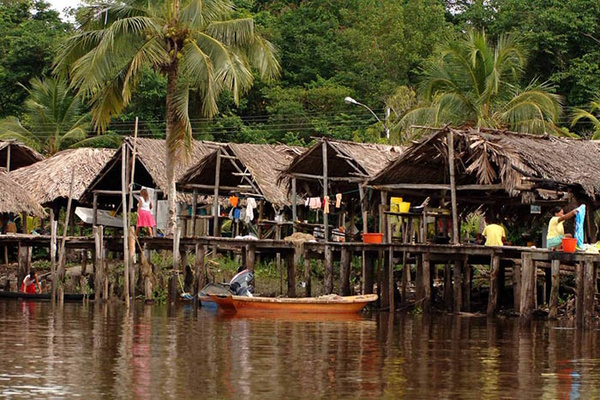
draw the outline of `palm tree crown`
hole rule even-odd
[[[231,90],[235,101],[253,85],[253,67],[262,79],[276,78],[280,70],[273,46],[256,32],[253,18],[232,19],[233,3],[228,0],[150,0],[143,2],[127,2],[123,4],[102,4],[88,7],[79,32],[65,42],[56,61],[56,71],[69,71],[74,86],[78,88],[80,94],[90,99],[95,127],[101,131],[106,129],[111,117],[120,113],[128,103],[146,65],[167,77],[166,99],[167,177],[169,185],[170,232],[175,224],[175,183],[172,170],[191,147],[192,134],[188,108],[190,96],[199,96],[203,116],[212,117],[218,112],[217,99],[224,90]]]
[[[571,126],[575,125],[581,120],[588,120],[592,125],[592,135],[591,139],[596,140],[600,139],[600,97],[589,103],[588,110],[580,108],[574,108],[573,113]]]
[[[26,88],[29,96],[25,103],[25,112],[22,119],[12,116],[0,120],[0,140],[15,139],[37,150],[51,155],[76,143],[80,143],[86,140],[86,135],[91,126],[89,113],[82,111],[80,101],[71,93],[67,84],[64,80],[51,78],[41,79],[35,78],[30,81],[30,88]]]
[[[427,64],[419,90],[421,104],[404,114],[396,128],[412,134],[418,133],[410,126],[425,125],[437,127],[449,124],[463,126],[497,128],[529,133],[559,132],[554,123],[560,117],[561,107],[561,97],[550,92],[550,87],[546,84],[539,84],[535,80],[523,89],[520,85],[520,81],[526,61],[525,53],[510,35],[500,36],[495,46],[490,43],[483,32],[471,31],[459,40],[451,40],[443,45],[436,59]]]

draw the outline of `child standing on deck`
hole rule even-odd
[[[153,206],[151,201],[149,198],[148,192],[146,188],[142,188],[140,192],[140,196],[138,199],[138,205],[136,231],[136,236],[138,236],[141,228],[147,228],[149,233],[149,237],[153,237],[153,228],[157,225],[154,217],[152,214],[152,208]]]

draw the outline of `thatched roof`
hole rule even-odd
[[[568,190],[577,192],[594,200],[600,197],[600,145],[594,141],[572,139],[549,136],[538,136],[486,129],[471,129],[457,130],[449,128],[443,128],[408,148],[403,155],[372,179],[369,184],[376,187],[403,184],[449,184],[447,133],[452,130],[455,152],[456,185],[486,185],[514,196],[529,194],[530,202],[532,199],[531,194],[539,195],[545,190]]]
[[[168,193],[166,158],[166,141],[162,139],[135,138],[136,160],[134,183],[134,191],[142,186],[156,188],[164,193]],[[121,173],[122,152],[125,147],[131,160],[134,146],[134,139],[129,136],[111,159],[90,184],[84,195],[86,202],[91,200],[93,190],[121,190]],[[218,148],[219,144],[214,142],[194,141],[191,156],[177,165],[174,175],[176,180],[190,167]]]
[[[241,144],[231,143],[221,147],[221,154],[231,158],[225,158],[221,160],[219,185],[228,188],[239,187],[239,192],[248,192],[263,196],[265,200],[276,206],[291,206],[291,201],[287,194],[286,179],[278,182],[280,172],[289,166],[293,159],[303,152],[302,148],[283,145],[255,144]],[[178,182],[182,186],[194,184],[214,187],[217,157],[217,151],[209,156],[186,172]],[[206,188],[203,192],[209,194],[213,193],[212,189]]]
[[[80,148],[64,150],[49,158],[27,167],[21,168],[10,173],[10,177],[24,187],[41,205],[49,205],[57,199],[68,199],[71,183],[72,171],[74,171],[74,179],[72,195],[73,200],[79,201],[86,188],[113,155],[116,150],[110,149]]]
[[[333,178],[330,184],[336,186],[337,190],[347,190],[351,187],[355,187],[357,182],[363,182],[375,175],[402,154],[403,147],[369,143],[361,143],[323,138],[320,138],[315,144],[294,160],[286,170],[282,173],[281,177],[296,177],[298,182],[305,182],[299,184],[299,191],[311,195],[320,195],[320,178],[315,178],[323,175],[323,142],[327,147],[327,161],[328,177]]]
[[[44,159],[42,155],[35,150],[21,143],[14,140],[9,140],[7,141],[0,141],[0,167],[7,168],[11,171],[28,166]],[[10,164],[8,167],[7,164],[10,153]]]
[[[1,172],[0,175],[0,213],[19,213],[24,212],[31,215],[39,217],[45,217],[46,213],[39,203],[32,196],[29,190],[27,190],[11,179],[7,173]]]

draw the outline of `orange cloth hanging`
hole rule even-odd
[[[229,198],[229,202],[232,207],[237,207],[239,201],[239,197],[235,196],[230,196]]]

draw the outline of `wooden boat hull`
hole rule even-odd
[[[284,313],[330,314],[354,314],[359,312],[369,303],[377,300],[377,295],[343,296],[325,296],[314,298],[277,298],[255,297],[232,296],[220,295],[208,295],[218,305],[219,309],[228,312],[234,312],[239,314]]]
[[[31,294],[19,292],[14,292],[0,291],[0,298],[17,299],[32,301],[50,301],[51,297],[51,293]],[[79,294],[64,294],[64,301],[82,301],[84,298],[91,299],[95,298],[93,294],[89,295]]]

